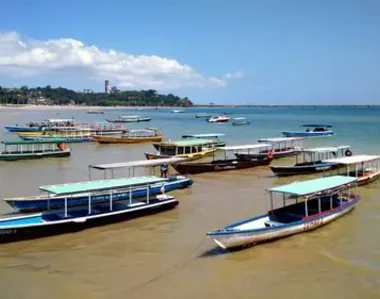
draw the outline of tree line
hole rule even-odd
[[[174,106],[189,107],[194,105],[187,97],[183,98],[170,93],[166,95],[157,93],[157,91],[152,89],[137,91],[138,90],[120,91],[114,88],[111,93],[92,93],[91,91],[83,92],[78,92],[61,87],[53,88],[49,85],[45,87],[28,88],[26,85],[19,88],[10,88],[0,87],[0,104],[17,104],[21,105],[26,104],[57,105],[71,105],[104,106]]]

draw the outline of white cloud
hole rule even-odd
[[[188,87],[209,88],[218,88],[226,86],[229,79],[235,79],[244,76],[242,72],[216,77],[210,77],[201,74],[188,65],[182,64],[175,60],[163,57],[142,55],[138,56],[116,51],[111,49],[106,51],[100,49],[92,45],[86,45],[81,41],[68,38],[42,41],[36,40],[24,39],[16,32],[0,33],[0,75],[16,77],[23,77],[60,72],[68,76],[80,79],[84,76],[91,79],[102,81],[108,78],[112,84],[120,87],[135,88],[171,89]]]
[[[238,71],[234,73],[227,73],[224,77],[227,79],[238,79],[243,77],[244,75],[243,71]]]

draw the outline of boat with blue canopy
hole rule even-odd
[[[301,182],[297,182],[268,189],[271,208],[269,212],[255,217],[234,223],[223,228],[211,231],[206,234],[219,246],[224,249],[232,250],[254,245],[260,243],[265,242],[316,229],[333,221],[346,214],[352,210],[360,200],[360,196],[356,194],[356,188],[357,178],[345,176],[330,176]],[[282,203],[282,207],[275,208],[274,200],[277,196]]]
[[[221,133],[205,133],[201,134],[190,134],[182,135],[182,139],[201,139],[214,140],[214,146],[217,147],[222,147],[226,145],[226,141],[220,139],[220,138],[225,136],[225,134]]]
[[[163,189],[162,194],[152,197],[150,193],[150,186],[155,183],[159,183],[162,179],[155,177],[139,177],[135,178],[127,178],[111,180],[85,182],[45,186],[40,187],[41,190],[53,195],[51,201],[53,202],[55,197],[64,197],[64,207],[60,210],[50,210],[35,214],[18,216],[0,219],[0,243],[4,243],[78,231],[91,227],[98,226],[121,221],[174,208],[178,205],[178,201],[172,196],[167,195]],[[71,207],[71,198],[79,193],[86,194],[87,200],[87,205],[76,207]],[[123,201],[115,202],[114,196],[114,192],[121,189],[129,190],[130,197]],[[146,188],[146,197],[137,199],[132,196],[134,188]],[[92,199],[97,196],[106,196],[110,199],[106,202],[98,203]]]
[[[334,133],[332,129],[332,126],[328,124],[307,124],[300,126],[307,129],[304,131],[283,131],[282,134],[286,137],[319,137],[332,136]]]
[[[294,165],[270,165],[271,170],[278,176],[286,176],[306,174],[321,172],[338,169],[341,165],[337,163],[333,162],[323,162],[322,160],[337,158],[347,156],[352,156],[352,151],[350,150],[350,146],[346,145],[334,147],[314,148],[302,148],[298,150],[302,159],[299,159],[299,155],[296,155],[296,160]]]
[[[150,177],[154,177],[155,167],[159,167],[164,164],[168,166],[186,160],[182,158],[164,158],[166,159],[146,160],[105,164],[89,165],[89,181],[92,181],[94,175],[93,171],[96,170],[103,172],[102,178],[103,180],[115,179],[115,173],[122,171],[121,176],[129,178],[134,178],[138,169],[144,170],[148,167]],[[3,198],[4,201],[13,208],[21,212],[30,212],[41,211],[49,209],[59,209],[64,207],[65,201],[65,197],[57,195],[44,194],[33,196],[23,197]],[[193,180],[181,175],[170,175],[160,178],[155,176],[158,181],[154,181],[150,186],[150,195],[160,194],[163,185],[166,192],[189,187],[193,184]],[[88,201],[87,194],[75,193],[70,199],[70,206],[79,206],[84,204]],[[113,197],[114,201],[124,200],[130,196],[130,192],[123,187],[118,190],[114,190]],[[146,197],[147,188],[134,188],[131,195],[133,198]],[[97,203],[103,203],[109,200],[109,194],[103,194],[92,196],[92,202]]]

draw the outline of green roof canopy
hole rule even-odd
[[[28,145],[47,144],[54,144],[65,143],[66,141],[66,139],[62,138],[53,138],[55,139],[43,140],[30,140],[6,141],[2,141],[2,144],[7,145]]]
[[[172,146],[179,147],[196,146],[200,146],[209,144],[213,144],[216,143],[212,140],[202,139],[184,139],[186,140],[170,141],[163,142],[159,143],[155,143],[161,146]]]
[[[145,176],[143,177],[127,178],[107,180],[93,181],[63,184],[55,185],[41,186],[39,189],[46,192],[51,193],[58,195],[66,195],[78,193],[117,189],[118,188],[133,187],[152,184],[167,181],[167,178],[161,178],[154,176]]]

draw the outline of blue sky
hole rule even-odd
[[[77,90],[89,88],[99,91],[103,90],[103,80],[109,78],[112,84],[124,89],[138,89],[153,88],[165,93],[172,93],[188,97],[197,103],[308,104],[380,104],[380,1],[373,0],[361,1],[307,1],[275,0],[271,1],[183,0],[110,1],[86,0],[3,0],[0,22],[0,86],[41,85],[63,86]]]

